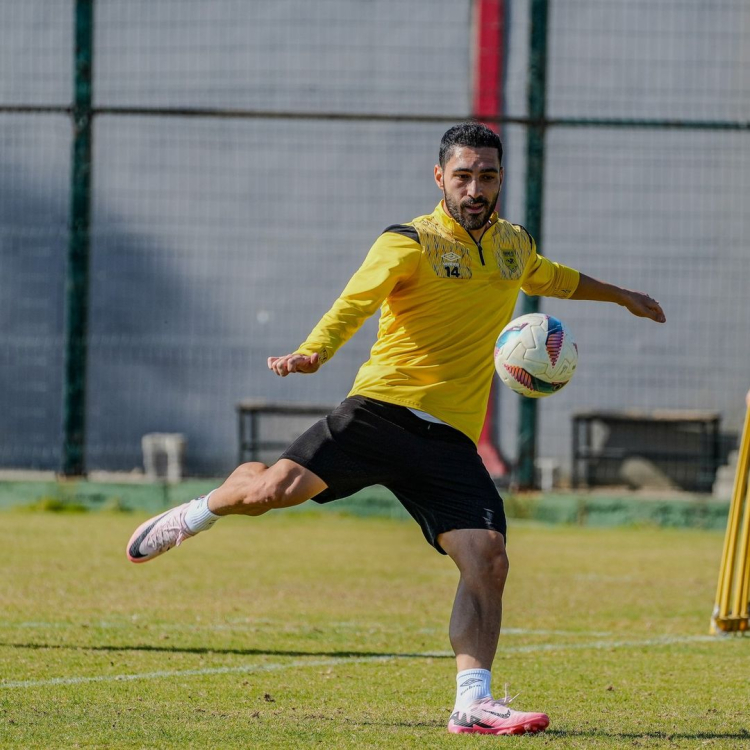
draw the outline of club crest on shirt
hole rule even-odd
[[[518,258],[515,250],[511,249],[503,249],[501,252],[503,262],[507,269],[513,274],[518,270]]]

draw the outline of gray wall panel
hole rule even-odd
[[[74,0],[3,0],[0,4],[0,104],[19,105],[66,105],[70,102],[73,73],[74,15]]]
[[[330,305],[383,227],[431,210],[439,198],[431,174],[444,124],[190,119],[101,115],[95,122],[88,461],[91,468],[128,469],[140,464],[140,437],[148,431],[180,431],[188,437],[188,468],[193,473],[223,473],[232,467],[236,453],[235,403],[242,398],[335,402],[344,396],[376,333],[373,319],[317,377],[276,379],[265,370],[265,357],[293,349]],[[540,404],[541,454],[568,463],[571,412],[579,407],[712,408],[722,412],[727,430],[739,429],[748,368],[748,181],[750,154],[746,133],[557,129],[548,130],[544,254],[594,275],[651,292],[664,304],[669,321],[663,328],[630,318],[623,310],[586,303],[543,301],[543,307],[568,322],[581,343],[581,369],[568,389]],[[95,100],[106,106],[220,107],[341,113],[467,114],[471,103],[470,0],[328,0],[321,2],[218,0],[214,3],[97,0]],[[552,5],[548,104],[552,116],[747,119],[750,16],[745,3],[660,3],[578,0]],[[0,115],[0,233],[3,406],[0,427],[6,436],[0,464],[52,468],[58,464],[62,397],[62,330],[70,139],[68,118]],[[0,4],[0,103],[68,104],[72,96],[73,2],[10,1]],[[506,109],[513,116],[525,112],[529,0],[509,2]],[[506,125],[505,216],[524,223],[525,130]],[[517,399],[501,389],[503,449],[514,455]]]
[[[70,125],[65,116],[13,116],[0,114],[0,436],[0,466],[52,469],[59,465],[62,411],[64,270],[67,247],[67,222]]]
[[[431,177],[443,126],[272,121],[226,122],[107,117],[98,121],[95,160],[97,165],[92,246],[92,296],[89,457],[92,464],[125,469],[138,462],[139,438],[145,431],[185,432],[191,469],[202,473],[228,470],[236,458],[235,404],[242,398],[336,403],[344,397],[375,336],[375,318],[316,377],[279,379],[267,372],[266,358],[294,350],[332,302],[385,226],[431,210],[441,197]]]
[[[96,97],[99,104],[143,106],[217,106],[271,110],[401,113],[469,113],[470,0],[436,0],[413,2],[398,0],[273,0],[214,0],[210,3],[185,1],[178,5],[164,0],[122,3],[118,0],[98,0]]]

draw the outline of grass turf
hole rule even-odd
[[[142,516],[103,513],[79,515],[9,512],[0,515],[0,542],[6,554],[0,591],[0,746],[6,748],[101,747],[301,748],[450,748],[504,745],[564,748],[727,748],[750,747],[748,638],[705,638],[722,543],[721,533],[646,529],[595,530],[566,527],[510,526],[511,574],[506,592],[504,630],[493,674],[496,694],[507,680],[519,707],[548,712],[551,729],[541,736],[510,738],[447,735],[445,728],[454,697],[454,665],[445,633],[457,576],[452,563],[427,547],[414,523],[318,514],[271,514],[259,519],[226,519],[216,529],[151,563],[135,567],[124,559],[124,544]]]

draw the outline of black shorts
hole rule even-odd
[[[303,466],[321,478],[329,487],[313,499],[320,504],[348,496],[368,486],[379,484],[389,489],[421,527],[427,541],[445,555],[436,538],[442,533],[457,529],[490,529],[506,535],[506,522],[502,500],[471,439],[451,426],[429,422],[415,415],[408,408],[354,395],[346,399],[325,418],[316,423],[295,441],[281,456]]]

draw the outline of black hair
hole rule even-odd
[[[488,127],[476,121],[468,121],[452,127],[444,134],[441,140],[439,154],[439,164],[442,169],[450,157],[453,149],[458,147],[465,146],[476,148],[496,148],[498,152],[500,165],[502,165],[503,149],[502,143],[498,135]]]

